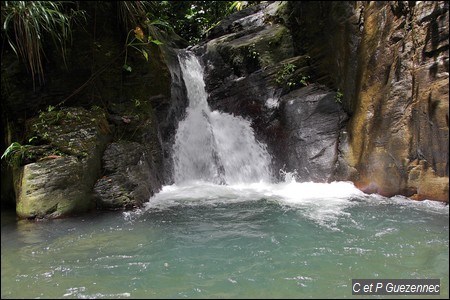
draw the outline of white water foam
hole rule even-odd
[[[270,158],[265,145],[256,141],[249,121],[229,114],[210,110],[204,85],[202,67],[193,54],[188,53],[179,56],[183,77],[186,85],[189,102],[185,119],[179,123],[173,154],[175,184],[163,187],[159,193],[153,196],[143,209],[135,213],[138,215],[148,210],[164,210],[176,206],[214,206],[222,204],[264,200],[272,201],[288,208],[296,209],[301,215],[321,226],[334,230],[339,230],[337,224],[340,219],[350,217],[348,208],[366,199],[377,203],[404,202],[403,198],[387,198],[377,195],[366,195],[349,182],[334,182],[328,183],[296,182],[297,172],[279,171],[285,182],[272,183],[269,166]],[[408,200],[409,205],[421,205],[440,212],[443,205],[425,202],[416,204]],[[129,212],[124,216],[132,222],[133,218]]]
[[[185,119],[179,123],[173,148],[174,180],[177,184],[198,180],[222,184],[246,183],[264,181],[270,181],[271,177],[269,165],[271,158],[267,151],[266,146],[255,139],[253,130],[249,121],[233,115],[217,111],[211,111],[208,105],[202,67],[193,53],[186,52],[179,55],[180,64],[189,100],[189,105],[187,109]]]
[[[349,216],[345,209],[357,203],[348,200],[354,197],[365,195],[350,182],[315,183],[311,182],[298,183],[293,180],[289,182],[273,183],[262,182],[254,183],[245,183],[230,185],[221,185],[209,182],[200,181],[164,186],[160,192],[152,197],[146,204],[144,210],[163,210],[178,206],[216,206],[225,203],[235,203],[257,201],[264,199],[268,201],[272,201],[288,208],[296,209],[305,217],[320,225],[333,230],[338,230],[336,225],[340,217]]]

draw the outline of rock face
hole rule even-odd
[[[449,83],[448,2],[441,1],[403,2],[287,1],[283,2],[263,2],[233,14],[212,29],[204,42],[192,48],[202,59],[210,107],[250,119],[257,138],[266,143],[273,158],[273,170],[296,171],[298,180],[322,182],[351,179],[362,191],[390,196],[399,194],[418,199],[448,200],[449,169],[448,124]],[[18,216],[23,218],[67,216],[97,207],[103,209],[126,209],[140,206],[164,184],[171,183],[171,149],[177,125],[187,107],[187,98],[175,48],[186,46],[177,39],[155,30],[152,36],[166,44],[148,46],[148,62],[138,53],[129,51],[127,64],[133,67],[132,72],[123,71],[120,55],[123,45],[114,27],[91,25],[96,31],[96,38],[81,30],[74,33],[75,44],[68,59],[69,72],[61,67],[61,61],[51,58],[46,67],[46,84],[35,90],[24,79],[28,74],[8,50],[2,56],[2,117],[4,137],[1,146],[5,148],[14,141],[33,141],[19,168],[14,171],[14,188],[7,169],[2,166],[2,203],[14,193]],[[112,18],[113,5],[107,1],[103,10],[96,11],[96,6],[83,1],[83,6],[95,13],[99,24]],[[63,100],[68,108],[51,110]]]
[[[334,175],[338,156],[338,142],[341,130],[348,118],[341,106],[336,103],[336,92],[324,85],[314,84],[314,73],[311,67],[309,55],[296,56],[292,36],[283,17],[287,7],[287,3],[274,2],[261,4],[238,13],[223,22],[210,36],[215,38],[206,42],[201,48],[195,49],[203,58],[206,76],[206,87],[210,94],[209,101],[212,108],[243,116],[252,120],[253,127],[258,138],[266,143],[273,158],[273,170],[297,171],[297,180],[306,181],[326,182]]]
[[[340,152],[345,155],[339,162],[338,180],[350,179],[364,191],[377,193],[388,196],[401,194],[418,199],[430,199],[448,201],[448,2],[399,2],[390,3],[372,2],[334,2],[328,6],[321,2],[292,3],[292,16],[303,14],[303,19],[290,18],[290,27],[294,35],[297,54],[308,53],[315,58],[315,68],[319,73],[323,83],[339,87],[344,94],[343,103],[351,117],[343,137]],[[321,18],[324,22],[311,22]]]
[[[90,112],[81,108],[72,108],[56,112],[49,117],[50,112],[32,120],[30,126],[36,131],[32,132],[36,138],[45,140],[42,146],[35,146],[33,150],[29,150],[29,159],[35,152],[37,161],[28,163],[22,167],[15,170],[16,211],[18,216],[22,218],[41,218],[48,217],[53,218],[71,215],[89,210],[95,206],[92,195],[92,188],[99,175],[100,167],[100,159],[110,135],[109,127],[104,115],[98,112]],[[59,119],[54,119],[59,115]]]
[[[101,209],[119,209],[139,207],[151,197],[161,186],[161,180],[158,175],[158,171],[151,156],[148,157],[147,149],[142,145],[136,142],[115,142],[108,145],[102,160],[104,175],[95,184],[94,190],[97,195],[97,207]]]
[[[449,173],[448,158],[448,105],[449,101],[448,88],[449,84],[448,49],[448,2],[397,2],[381,5],[370,3],[364,9],[364,27],[359,52],[359,58],[353,116],[349,125],[350,148],[346,158],[350,166],[358,169],[358,177],[355,181],[362,190],[387,195],[402,194],[420,199],[431,199],[448,201],[448,177]]]
[[[265,141],[274,158],[274,169],[297,170],[300,181],[352,180],[360,189],[369,193],[375,192],[387,196],[399,194],[418,199],[448,200],[448,2],[401,2],[375,2],[266,2],[239,12],[222,21],[211,33],[207,40],[193,50],[203,58],[206,74],[206,83],[212,108],[244,116],[252,120],[253,127],[259,139]]]
[[[11,173],[11,168],[2,163],[2,204],[8,202],[16,206],[19,217],[27,218],[47,218],[62,217],[91,209],[127,209],[140,206],[170,180],[170,154],[175,128],[187,105],[175,48],[187,46],[176,34],[162,32],[157,27],[142,26],[145,34],[161,41],[162,45],[151,44],[146,47],[147,57],[129,47],[126,62],[132,72],[124,71],[124,41],[114,21],[117,13],[114,2],[106,2],[101,5],[85,2],[80,4],[80,9],[86,9],[87,14],[97,16],[89,19],[86,29],[77,26],[73,33],[74,43],[67,58],[67,70],[58,55],[48,55],[45,68],[45,83],[34,91],[30,82],[22,80],[29,76],[11,51],[6,51],[2,59],[2,109],[4,136],[1,146],[3,150],[13,142],[20,142],[27,150],[20,173],[15,171],[15,182],[3,174]],[[104,127],[108,128],[105,142],[104,135],[90,131],[91,121],[98,110],[103,112]],[[66,126],[67,133],[63,135],[53,135],[55,127],[43,128],[42,124],[52,126],[55,118],[60,122],[73,121],[72,127]],[[38,116],[49,117],[49,122],[35,121],[39,134],[35,133],[32,125],[25,125]],[[66,112],[68,106],[78,111],[76,116],[68,117],[71,108]],[[83,135],[85,130],[90,135],[87,140]],[[39,138],[28,143],[34,134]],[[83,123],[81,128],[76,124],[77,120]],[[54,109],[51,113],[39,113]]]
[[[281,115],[284,116],[281,121],[285,134],[279,138],[277,145],[278,149],[277,153],[283,153],[285,149],[293,149],[286,152],[284,161],[289,163],[288,168],[297,171],[297,180],[303,181],[326,182],[331,181],[335,172],[336,164],[338,157],[338,151],[340,130],[344,127],[348,118],[340,105],[335,102],[336,93],[323,86],[311,84],[304,88],[295,90],[288,94],[281,97],[280,102]]]

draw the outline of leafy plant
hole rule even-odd
[[[156,10],[156,3],[152,1],[117,1],[118,14],[118,18],[122,26],[126,30],[134,27],[138,25],[142,22],[147,18],[147,12]]]
[[[335,102],[341,104],[342,102],[342,101],[344,94],[338,89],[335,96]]]
[[[239,11],[241,10],[249,4],[248,1],[233,1],[229,8],[230,11],[235,11],[233,10]]]
[[[293,64],[289,63],[288,64],[284,64],[281,70],[279,71],[278,72],[276,76],[276,82],[280,85],[282,85],[287,78],[291,76],[294,72],[296,68],[297,67]]]
[[[55,111],[56,107],[49,105],[46,112],[44,112],[40,111],[39,116],[40,123],[38,124],[45,125],[50,125],[57,124],[65,114],[62,110],[56,110]]]
[[[311,76],[307,76],[302,74],[301,75],[300,83],[305,86],[307,86],[309,84],[308,81],[310,77]]]
[[[296,69],[296,65],[289,63],[283,65],[282,69],[277,73],[276,78],[276,82],[280,85],[286,84],[289,88],[295,85],[295,81],[293,81],[292,75],[293,75]]]
[[[2,19],[2,27],[6,40],[12,49],[16,54],[26,65],[27,69],[31,74],[33,82],[33,86],[35,89],[35,77],[37,76],[41,85],[44,81],[44,75],[42,59],[45,55],[44,50],[44,42],[49,36],[62,56],[64,63],[66,62],[66,54],[67,44],[71,39],[72,29],[71,24],[73,20],[85,18],[84,11],[71,9],[69,13],[65,13],[63,7],[62,2],[44,1],[2,1],[1,13]]]
[[[135,42],[136,39],[141,40],[141,36],[143,38],[144,35],[141,28],[137,26],[134,30],[130,30],[127,35],[125,50],[125,58],[124,62],[123,69],[131,73],[132,69],[127,63],[128,51],[128,47],[131,47],[142,53],[145,59],[148,61],[148,54],[146,50],[137,48],[137,46],[143,45],[147,44],[143,42],[143,41],[139,43],[140,42]],[[134,31],[135,33],[133,39],[129,42],[130,33]]]
[[[22,145],[18,142],[14,142],[10,144],[10,145],[4,152],[1,157],[1,159],[5,159],[10,166],[16,167],[20,166],[24,159],[26,158],[27,154],[27,150],[29,149],[30,145]]]
[[[119,21],[127,33],[125,45],[125,59],[123,67],[126,71],[131,72],[132,68],[127,64],[128,54],[128,48],[131,47],[142,53],[143,57],[148,61],[148,53],[145,47],[152,43],[158,45],[163,43],[156,38],[155,39],[156,33],[155,27],[161,27],[165,30],[173,30],[172,26],[167,22],[160,18],[159,4],[155,1],[118,1],[117,4]],[[144,28],[147,32],[147,34],[144,33]],[[134,35],[129,35],[134,31]],[[135,28],[130,30],[129,28]]]
[[[131,47],[135,49],[139,52],[141,52],[147,62],[148,60],[148,53],[146,49],[145,50],[143,46],[147,46],[151,43],[158,45],[162,44],[162,42],[156,39],[154,39],[149,35],[146,37],[141,27],[137,26],[136,27],[136,28],[132,30],[129,31],[127,36],[126,43],[125,55],[125,59],[123,67],[126,71],[131,72],[132,68],[127,63],[128,51],[128,47]],[[130,42],[128,42],[131,32],[134,32],[134,36]]]
[[[259,1],[159,1],[157,4],[158,18],[171,24],[175,32],[191,44],[195,44],[222,20],[227,16],[235,11],[244,7],[244,2],[247,2],[248,6],[256,3]]]
[[[299,83],[305,86],[309,85],[308,79],[309,81],[310,77],[310,76],[302,74],[297,72],[297,75],[296,72],[297,66],[291,63],[288,63],[283,65],[282,69],[277,73],[276,78],[276,82],[281,86],[285,84],[290,88],[293,87],[297,86]]]
[[[255,44],[251,44],[248,48],[248,52],[247,56],[250,58],[254,59],[258,59],[258,58],[260,55],[258,51],[257,52]]]

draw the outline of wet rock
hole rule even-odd
[[[341,130],[348,118],[341,106],[336,103],[336,93],[325,86],[310,84],[316,79],[310,66],[310,55],[295,56],[292,36],[285,24],[285,14],[286,4],[275,2],[254,9],[252,15],[243,14],[240,19],[235,16],[222,22],[233,25],[240,30],[223,30],[214,34],[214,39],[208,40],[204,47],[203,59],[206,73],[205,80],[209,96],[208,102],[212,108],[242,116],[252,121],[252,126],[258,139],[265,142],[273,158],[272,165],[275,177],[279,177],[278,170],[292,171],[297,170],[299,180],[325,182],[330,180],[335,171],[338,154],[338,143]]]
[[[297,171],[297,180],[304,181],[325,182],[330,181],[335,171],[336,163],[338,159],[338,150],[340,130],[345,126],[348,119],[347,115],[342,108],[336,101],[336,93],[323,86],[312,84],[310,86],[295,90],[285,95],[280,98],[280,109],[282,113],[281,124],[285,133],[278,141],[279,152],[285,152],[285,171]],[[282,149],[290,149],[287,151]]]
[[[102,159],[104,172],[103,176],[97,181],[94,187],[97,201],[97,207],[101,209],[128,209],[137,207],[141,207],[144,202],[148,201],[151,196],[161,188],[161,181],[158,175],[158,171],[147,148],[136,142],[115,142],[108,145],[105,151]]]
[[[396,1],[391,3],[373,2],[331,2],[289,2],[290,16],[287,23],[293,37],[296,54],[307,54],[311,56],[312,66],[320,83],[340,89],[343,94],[342,105],[351,117],[347,126],[341,134],[335,180],[351,180],[361,189],[369,193],[375,192],[387,196],[399,194],[425,199],[448,201],[448,2],[440,1],[410,2]]]

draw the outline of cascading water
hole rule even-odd
[[[173,150],[174,172],[174,180],[177,184],[189,181],[205,181],[220,184],[227,184],[246,183],[264,181],[270,181],[270,162],[271,158],[266,149],[265,145],[256,140],[250,122],[240,117],[217,111],[211,111],[208,105],[202,67],[193,53],[185,52],[179,54],[179,58],[184,81],[187,89],[187,94],[189,101],[185,119],[180,122],[177,131]]]
[[[15,214],[6,219],[2,209],[1,252],[1,298],[145,298],[296,298],[352,298],[352,278],[435,278],[441,280],[441,298],[448,298],[449,275],[449,206],[431,201],[413,201],[400,197],[386,198],[375,194],[366,195],[347,182],[317,183],[295,181],[295,173],[282,172],[285,182],[270,182],[269,156],[263,144],[256,142],[249,122],[241,118],[208,109],[200,64],[190,53],[179,56],[190,102],[185,118],[179,125],[173,152],[175,184],[163,186],[160,192],[152,196],[142,209],[123,213],[123,219],[114,214],[103,214],[95,218],[83,217],[43,222],[16,222]]]

